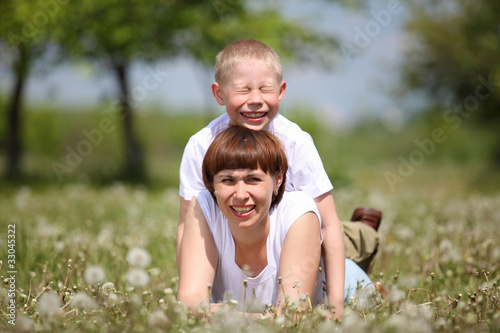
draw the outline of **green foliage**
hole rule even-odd
[[[473,101],[469,101],[469,107],[464,110],[468,117],[481,119],[488,122],[492,120],[497,124],[499,119],[497,110],[500,104],[500,92],[498,85],[500,74],[500,63],[498,55],[500,51],[500,33],[498,29],[498,23],[500,19],[500,2],[492,0],[468,1],[464,0],[455,0],[447,2],[427,1],[414,2],[408,1],[408,5],[412,14],[407,25],[407,31],[415,37],[415,42],[405,55],[405,79],[408,89],[416,88],[424,90],[437,104],[444,108],[452,107],[454,103],[463,104],[473,97],[480,102],[475,107]],[[490,81],[489,85],[484,83]]]

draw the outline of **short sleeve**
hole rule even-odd
[[[220,223],[219,221],[221,213],[213,198],[208,190],[204,190],[199,192],[196,196],[196,198],[202,210],[208,225],[212,232],[214,227]]]
[[[294,190],[304,192],[313,198],[315,198],[333,189],[333,187],[324,168],[322,161],[312,139],[309,134],[305,133],[303,139],[297,144],[295,148],[293,161],[291,162],[290,175],[293,182]]]
[[[196,142],[193,137],[188,142],[185,148],[181,161],[179,175],[180,180],[179,193],[185,200],[190,200],[205,188],[202,177],[202,163],[204,155],[203,149]]]
[[[276,207],[276,220],[280,225],[280,237],[283,242],[288,231],[295,222],[303,215],[308,212],[312,212],[317,215],[320,229],[321,229],[321,218],[317,207],[313,199],[307,194],[303,192],[287,192],[280,203]]]

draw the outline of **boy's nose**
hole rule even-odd
[[[251,104],[262,104],[263,102],[262,96],[259,90],[252,90],[250,93],[248,103]]]

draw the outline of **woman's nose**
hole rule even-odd
[[[235,186],[235,198],[242,200],[246,199],[248,196],[246,185],[244,182],[238,182]]]

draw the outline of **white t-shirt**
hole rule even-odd
[[[286,191],[302,191],[315,198],[331,190],[333,187],[325,171],[319,154],[310,135],[302,130],[298,125],[290,121],[280,114],[271,123],[269,130],[281,140],[287,156],[289,168],[287,174]],[[217,134],[229,126],[229,116],[225,113],[215,119],[207,126],[191,137],[185,148],[180,167],[180,187],[179,195],[188,201],[200,191],[205,190],[202,175],[202,162],[208,148]]]
[[[235,244],[226,218],[222,213],[209,192],[205,189],[196,196],[205,216],[216,246],[218,255],[218,265],[212,289],[212,301],[219,303],[225,301],[236,300],[241,311],[260,311],[267,305],[276,303],[279,287],[278,278],[280,255],[285,238],[289,229],[298,218],[307,212],[314,212],[320,218],[314,200],[302,192],[293,192],[285,193],[281,202],[270,210],[270,229],[267,239],[267,265],[257,277],[247,277],[235,262]],[[318,297],[310,299],[322,302],[322,288],[320,288]],[[244,305],[245,295],[244,280],[247,280],[246,299],[248,307]],[[324,273],[321,278],[324,282]]]

